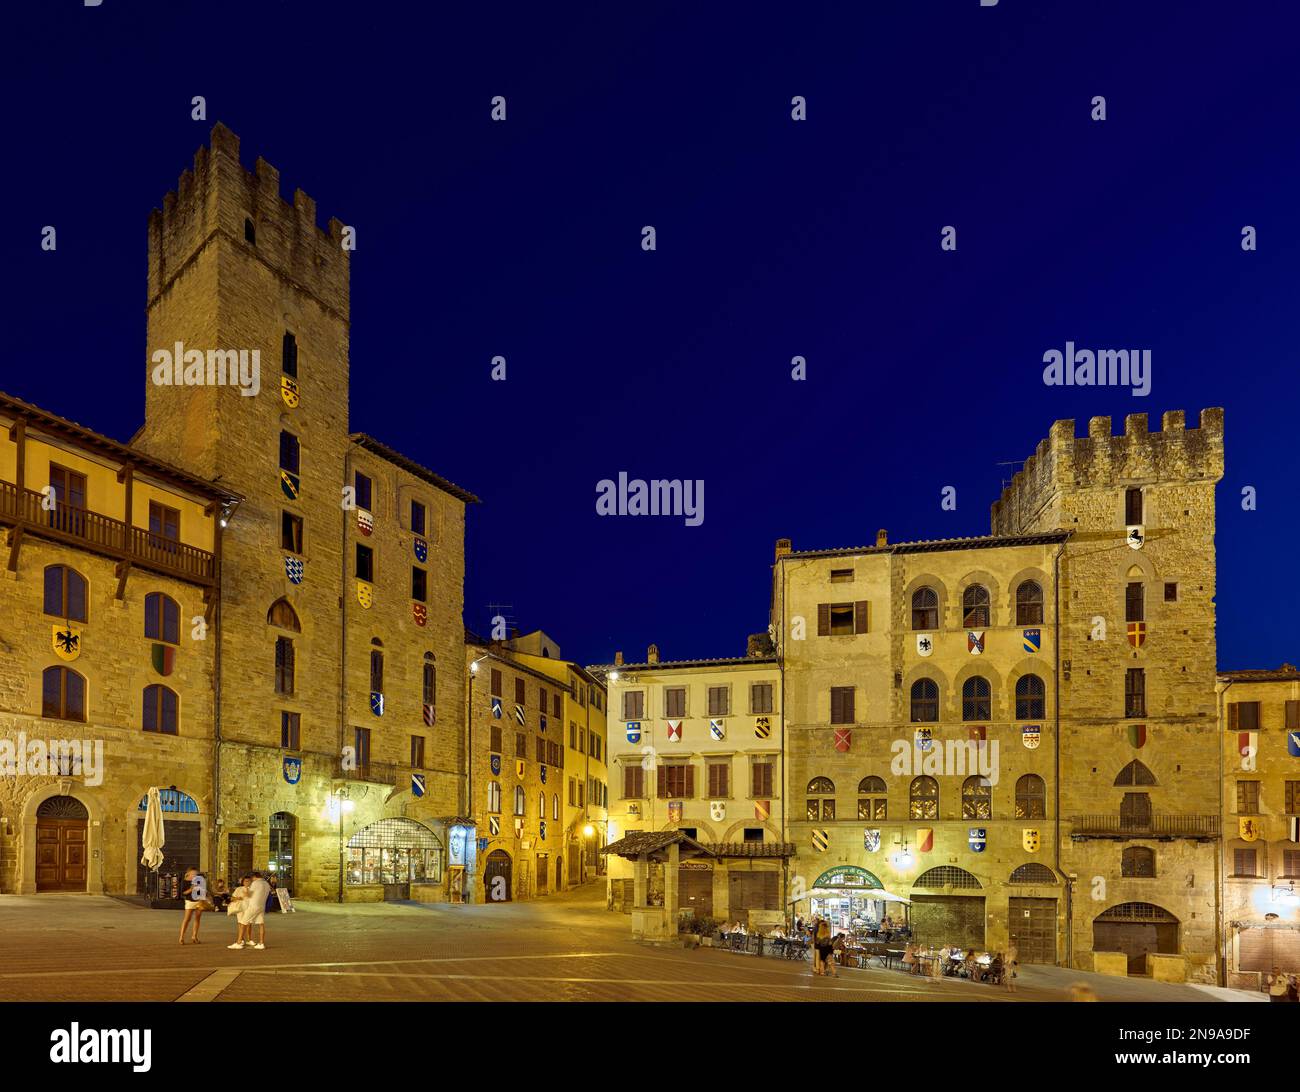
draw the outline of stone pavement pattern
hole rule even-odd
[[[264,951],[227,949],[236,928],[225,915],[205,915],[198,946],[177,944],[180,912],[144,910],[113,899],[81,895],[0,896],[0,1001],[406,1001],[792,1001],[1016,1001],[1065,999],[1070,983],[1086,979],[1103,1000],[1188,1001],[1254,997],[1140,980],[1116,980],[1053,968],[1026,967],[1016,994],[963,981],[919,981],[898,971],[841,969],[838,980],[812,977],[808,964],[705,949],[650,948],[630,941],[628,917],[605,911],[603,884],[535,901],[492,906],[393,904],[300,904],[296,915],[267,915],[268,948]]]

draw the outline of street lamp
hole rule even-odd
[[[488,653],[478,657],[469,664],[468,671],[467,721],[466,744],[466,790],[465,795],[466,805],[464,817],[473,820],[472,787],[473,783],[472,760],[472,730],[473,692],[474,680],[479,671],[479,664],[488,657]]]
[[[343,818],[344,814],[353,812],[355,804],[349,797],[349,788],[346,784],[337,787],[332,790],[328,804],[328,810],[332,817],[338,818],[339,875],[338,902],[343,904],[344,898],[345,852],[343,836]]]

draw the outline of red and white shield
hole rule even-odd
[[[414,620],[417,626],[424,627],[427,621],[427,608],[425,604],[419,603],[413,603],[412,608]]]
[[[363,509],[357,508],[357,521],[358,529],[362,535],[368,537],[372,534],[373,528],[373,517],[370,512]]]
[[[850,750],[852,739],[852,731],[848,728],[836,728],[835,732],[834,745],[836,750],[840,752],[846,752]]]

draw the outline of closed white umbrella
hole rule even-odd
[[[156,872],[163,862],[164,856],[162,850],[165,838],[163,816],[159,793],[157,787],[149,787],[147,795],[147,804],[142,839],[142,851],[141,863],[151,870]]]

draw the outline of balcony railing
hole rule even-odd
[[[390,762],[364,761],[356,761],[352,768],[347,768],[342,757],[335,757],[334,762],[333,775],[335,779],[362,782],[390,786],[398,785],[399,772],[406,768]]]
[[[60,502],[52,511],[43,508],[44,494],[17,486],[9,482],[0,482],[0,522],[23,529],[35,535],[74,545],[155,571],[205,585],[215,584],[215,559],[213,554],[89,510]]]
[[[1220,831],[1220,820],[1218,815],[1156,814],[1145,816],[1122,816],[1114,813],[1080,815],[1070,818],[1072,838],[1090,837],[1123,839],[1128,838],[1153,838],[1157,839],[1180,838],[1209,839],[1218,838]]]

